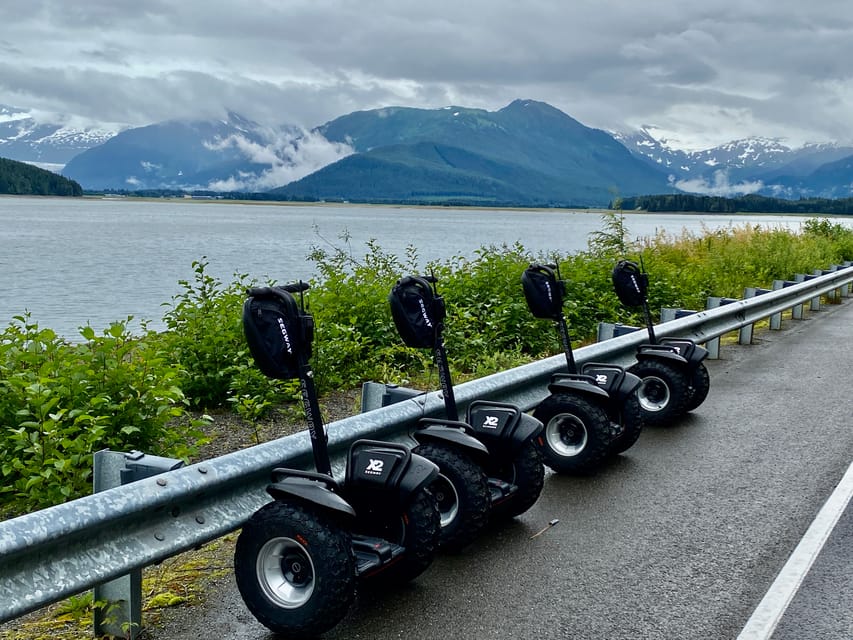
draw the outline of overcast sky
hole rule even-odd
[[[845,0],[477,0],[0,0],[0,103],[96,121],[142,125],[172,118],[218,116],[227,108],[265,124],[293,124],[310,128],[352,111],[395,105],[431,108],[452,105],[498,110],[516,98],[546,101],[588,126],[618,131],[650,124],[676,148],[700,149],[745,136],[778,137],[795,146],[807,141],[853,141],[853,3]]]

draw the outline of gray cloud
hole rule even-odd
[[[532,0],[522,3],[505,0],[433,0],[428,3],[410,0],[290,0],[286,2],[231,0],[89,0],[83,4],[56,0],[3,0],[0,11],[4,32],[0,45],[0,103],[55,112],[101,121],[139,125],[170,118],[215,115],[230,109],[262,122],[313,127],[350,111],[396,105],[432,108],[452,104],[496,110],[519,97],[546,101],[589,126],[617,130],[649,123],[685,148],[697,148],[751,135],[786,138],[790,144],[828,140],[853,143],[853,126],[848,107],[853,97],[853,78],[846,61],[853,57],[853,6],[842,0],[805,3],[788,0],[709,0],[703,4],[664,0],[644,4],[627,0]]]

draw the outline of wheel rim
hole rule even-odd
[[[656,376],[649,376],[644,378],[640,386],[637,391],[637,395],[642,409],[649,412],[657,412],[662,410],[670,403],[670,391],[669,387],[664,380]]]
[[[586,448],[588,441],[588,433],[584,422],[575,415],[568,413],[563,413],[555,416],[548,421],[545,430],[545,439],[550,449],[559,455],[567,457],[573,457],[579,454]]]
[[[439,474],[438,478],[429,486],[436,499],[438,505],[440,516],[440,523],[442,528],[446,527],[456,519],[459,511],[459,496],[452,482],[443,474]]]
[[[293,609],[303,606],[312,596],[315,584],[315,570],[310,555],[302,544],[291,538],[281,537],[268,540],[258,553],[256,564],[258,582],[266,597],[277,606],[287,609]]]

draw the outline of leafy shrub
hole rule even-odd
[[[193,408],[210,409],[223,406],[234,397],[257,397],[257,402],[266,403],[274,394],[275,384],[254,371],[245,341],[241,322],[242,306],[248,288],[254,284],[243,275],[235,275],[235,281],[226,286],[218,279],[206,273],[208,263],[205,257],[193,263],[194,281],[178,281],[184,292],[173,297],[171,305],[163,317],[168,331],[161,336],[163,347],[181,370],[181,387]]]
[[[327,249],[315,247],[310,254],[321,276],[309,292],[310,310],[315,318],[316,334],[313,363],[318,389],[322,391],[343,387],[352,387],[368,380],[401,381],[400,371],[422,362],[422,357],[403,347],[392,321],[387,297],[397,279],[414,272],[418,259],[414,249],[410,248],[402,259],[382,250],[376,240],[367,241],[365,255],[359,260],[353,259],[347,236],[342,236],[346,246]]]
[[[200,434],[191,421],[180,430],[169,429],[169,425],[185,418],[184,409],[185,397],[178,385],[180,371],[169,362],[151,335],[136,339],[129,334],[126,322],[115,322],[99,337],[89,326],[80,330],[85,343],[71,344],[61,339],[50,329],[41,329],[26,316],[18,316],[0,335],[0,450],[0,512],[43,507],[91,492],[92,453],[101,449],[156,451],[184,458],[194,451]]]

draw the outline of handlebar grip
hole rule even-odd
[[[271,295],[275,295],[276,290],[291,293],[298,293],[306,291],[310,288],[309,284],[300,280],[300,282],[283,285],[278,285],[274,287],[265,286],[263,287],[252,287],[247,290],[247,295],[254,297],[267,297]]]
[[[288,292],[293,293],[298,293],[303,292],[309,289],[311,285],[301,280],[296,283],[294,283],[283,285],[280,288]]]

